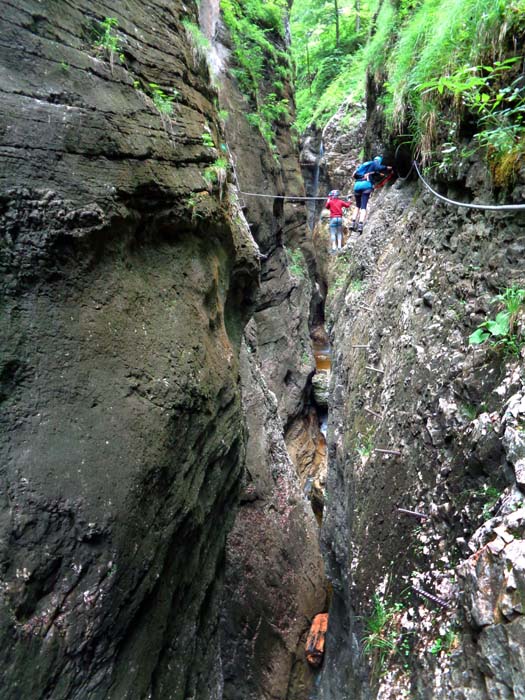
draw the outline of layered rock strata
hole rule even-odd
[[[221,698],[223,687],[216,622],[226,534],[232,522],[238,496],[245,441],[240,397],[239,352],[243,328],[253,306],[259,265],[257,250],[240,210],[235,211],[213,168],[219,152],[202,135],[220,141],[208,71],[181,20],[196,23],[195,7],[162,0],[113,4],[115,44],[102,38],[108,8],[100,2],[48,3],[20,0],[4,3],[1,20],[2,161],[0,189],[2,296],[0,399],[2,403],[1,472],[1,682],[3,698],[104,698]],[[169,111],[161,98],[174,97]]]

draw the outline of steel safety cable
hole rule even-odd
[[[509,211],[514,211],[525,210],[525,203],[519,204],[497,205],[478,204],[459,202],[448,198],[440,194],[432,188],[422,175],[416,162],[414,159],[413,165],[419,177],[427,189],[437,198],[449,204],[465,208],[480,209],[480,210]]]
[[[326,201],[328,198],[328,196],[322,197],[308,197],[302,196],[282,195],[278,195],[258,193],[253,193],[249,192],[239,191],[239,194],[247,196],[252,196],[269,198],[276,199],[287,199],[298,200],[302,201],[305,200],[313,200]]]

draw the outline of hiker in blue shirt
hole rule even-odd
[[[356,181],[354,188],[354,192],[356,203],[356,207],[351,225],[351,229],[360,233],[363,231],[363,226],[366,219],[366,210],[369,198],[374,188],[374,177],[376,174],[387,175],[388,171],[392,171],[392,167],[383,165],[381,156],[377,156],[372,161],[368,161],[360,165],[353,174]]]

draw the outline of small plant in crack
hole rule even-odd
[[[208,131],[204,131],[201,136],[202,142],[204,146],[214,148],[215,144],[211,135]]]
[[[156,83],[150,83],[148,84],[151,91],[151,97],[156,108],[160,116],[163,127],[167,134],[172,137],[174,136],[173,132],[172,117],[174,109],[174,103],[178,99],[179,93],[174,87],[170,93],[166,93],[161,86]]]
[[[176,89],[172,89],[172,94],[167,94],[157,83],[149,83],[152,93],[152,98],[155,106],[161,115],[169,117],[173,114],[173,103],[177,98],[179,94]]]
[[[490,319],[482,323],[478,327],[469,337],[469,345],[479,345],[488,341],[495,348],[502,349],[505,353],[518,356],[525,343],[524,331],[517,328],[517,316],[525,304],[525,289],[515,286],[504,289],[492,302],[502,303],[505,309],[497,313],[494,319]]]
[[[203,177],[210,189],[216,184],[219,186],[220,198],[222,199],[223,190],[226,182],[229,164],[227,159],[223,157],[219,157],[210,165],[205,168],[203,175]]]
[[[285,248],[288,264],[288,268],[291,275],[298,279],[305,279],[307,275],[306,263],[302,251],[298,248],[291,250]]]
[[[197,219],[201,219],[205,218],[203,214],[199,211],[199,207],[201,199],[198,194],[194,194],[189,196],[186,203],[191,212],[191,221],[193,222],[197,220]]]
[[[120,39],[116,31],[118,24],[118,20],[113,17],[106,17],[103,21],[99,23],[98,31],[98,35],[94,45],[95,49],[109,57],[111,71],[113,71],[114,62],[114,58],[117,54],[121,62],[124,62],[125,60]]]
[[[437,637],[429,651],[432,654],[436,656],[443,654],[441,653],[450,654],[458,646],[459,642],[457,632],[453,628],[449,628],[444,634]]]
[[[374,445],[372,437],[369,435],[362,435],[360,432],[357,437],[356,444],[356,449],[358,453],[362,458],[366,458],[370,456],[374,449]]]
[[[404,609],[402,603],[390,604],[377,594],[374,594],[372,612],[364,621],[365,634],[362,639],[363,650],[370,660],[373,679],[377,681],[385,671],[389,657],[399,651],[398,644],[401,640],[397,629],[396,620],[397,613]]]
[[[460,411],[462,415],[466,418],[471,421],[475,420],[478,414],[479,410],[477,406],[473,404],[467,403],[465,402],[460,405]]]
[[[501,495],[501,491],[492,486],[485,485],[482,489],[478,490],[475,495],[484,500],[483,506],[481,514],[483,520],[486,521],[490,519],[493,515],[493,510]]]
[[[304,351],[301,356],[301,363],[304,365],[309,365],[311,361],[311,356],[308,352]]]
[[[182,23],[189,41],[192,47],[194,62],[202,59],[206,60],[211,48],[211,44],[208,38],[203,33],[198,25],[186,19]]]

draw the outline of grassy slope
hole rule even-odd
[[[363,18],[367,35],[354,35],[353,50],[338,59],[338,70],[331,80],[317,90],[318,75],[314,72],[323,64],[323,50],[330,60],[331,47],[327,38],[311,35],[317,42],[310,51],[318,58],[309,77],[304,70],[305,0],[296,0],[296,11],[292,18],[292,36],[303,35],[303,42],[294,49],[297,72],[298,129],[303,130],[312,121],[322,128],[344,99],[364,100],[365,75],[379,88],[389,137],[408,133],[416,151],[428,162],[444,163],[461,154],[465,143],[477,133],[477,143],[486,150],[496,184],[501,184],[519,164],[525,150],[521,118],[525,111],[525,96],[520,91],[512,92],[518,83],[513,83],[523,71],[523,35],[525,31],[525,0],[368,0]],[[501,60],[510,56],[518,57],[515,62],[493,72],[492,68]]]

